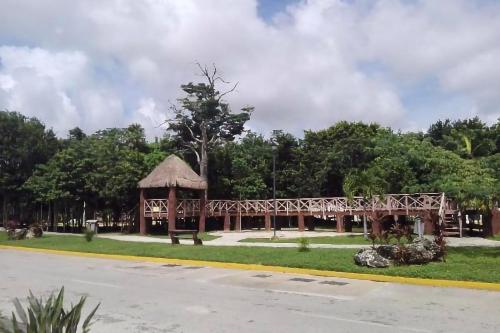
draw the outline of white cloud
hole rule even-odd
[[[101,1],[94,0],[82,1],[49,0],[41,2],[22,0],[4,0],[0,6],[0,49],[0,108],[6,107],[39,117],[64,135],[66,130],[77,125],[89,131],[109,126],[125,126],[132,121],[142,123],[150,138],[162,132],[158,125],[167,114],[169,103],[182,95],[179,84],[197,80],[195,61],[208,64],[217,63],[227,80],[240,82],[237,91],[229,97],[234,110],[249,103],[256,107],[250,127],[265,133],[274,128],[282,128],[300,134],[301,130],[323,128],[340,119],[374,121],[398,127],[426,127],[412,117],[413,106],[402,103],[400,86],[407,88],[429,78],[437,80],[442,93],[457,95],[473,107],[474,112],[492,119],[498,116],[500,74],[494,65],[500,51],[500,6],[493,3],[479,4],[464,0],[453,0],[401,2],[394,0],[369,1],[311,0],[290,7],[269,23],[258,17],[256,0],[229,1],[225,0]],[[366,72],[362,63],[375,64],[384,69],[377,75]]]

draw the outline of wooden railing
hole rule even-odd
[[[148,199],[144,201],[144,216],[151,217],[160,217],[167,216],[168,212],[168,200],[164,199]]]
[[[323,215],[335,213],[346,213],[353,214],[379,211],[383,211],[389,214],[394,211],[403,211],[407,213],[422,210],[436,210],[440,213],[447,201],[443,193],[420,193],[418,194],[390,194],[382,196],[376,196],[370,199],[359,197],[354,197],[350,199],[346,197],[281,199],[276,199],[276,212],[281,215],[295,215],[299,212],[303,213]],[[274,210],[274,200],[208,200],[206,206],[206,216],[220,216],[228,214],[259,215],[272,214]],[[144,204],[144,213],[146,217],[163,216],[168,215],[168,199],[145,199]],[[200,201],[195,199],[178,200],[176,213],[180,216],[194,216],[199,215],[200,207]]]

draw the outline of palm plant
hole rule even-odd
[[[0,322],[0,331],[8,333],[77,333],[78,326],[80,322],[82,311],[86,298],[82,297],[76,305],[72,304],[69,310],[63,309],[64,293],[64,287],[62,287],[57,296],[52,295],[44,302],[42,298],[37,298],[30,292],[28,298],[28,308],[25,310],[18,299],[13,300],[17,315],[13,311],[12,317],[10,322]],[[86,333],[90,331],[91,321],[100,304],[98,304],[90,313],[84,321],[82,325],[82,332]]]

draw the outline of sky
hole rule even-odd
[[[89,133],[108,127],[124,127],[136,122],[143,126],[149,139],[163,135],[165,120],[171,117],[169,107],[183,96],[180,84],[201,81],[196,64],[216,65],[225,80],[239,87],[226,98],[234,112],[248,105],[256,107],[247,128],[266,135],[274,129],[281,129],[299,136],[306,130],[325,129],[340,120],[374,122],[403,131],[425,130],[436,120],[478,116],[489,124],[500,118],[500,1],[490,0],[171,0],[0,0],[0,109],[16,111],[39,118],[60,137],[66,137],[68,130],[77,126]],[[230,87],[220,86],[221,91]]]

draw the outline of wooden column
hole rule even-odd
[[[426,235],[430,235],[434,234],[434,228],[435,230],[434,224],[439,218],[439,216],[430,212],[425,212],[427,213],[422,214],[422,216],[424,224],[424,228],[423,233]]]
[[[266,231],[270,231],[271,229],[271,217],[270,213],[266,213],[265,216],[265,229]]]
[[[229,214],[225,214],[224,219],[224,231],[230,231],[231,216]]]
[[[338,214],[336,215],[335,215],[337,223],[336,228],[338,233],[343,233],[344,231],[344,215],[342,214]]]
[[[500,235],[500,208],[494,207],[491,212],[491,236]]]
[[[241,214],[240,214],[236,216],[235,225],[235,231],[241,232],[242,226],[241,228],[242,222],[242,218]]]
[[[199,232],[205,232],[206,224],[206,197],[205,190],[201,192],[200,201],[199,223]]]
[[[375,235],[381,235],[382,233],[383,226],[382,223],[383,216],[382,214],[372,213],[370,217],[371,217],[371,232]]]
[[[169,188],[168,199],[168,230],[171,231],[176,230],[176,212],[177,214],[176,207],[176,189],[175,187],[171,187]]]
[[[145,235],[147,233],[146,224],[144,213],[144,200],[145,202],[144,193],[144,189],[141,188],[140,191],[139,213],[140,233],[141,235]]]
[[[300,231],[304,231],[305,227],[304,222],[304,217],[302,213],[299,213],[297,217],[298,217],[298,230]]]

